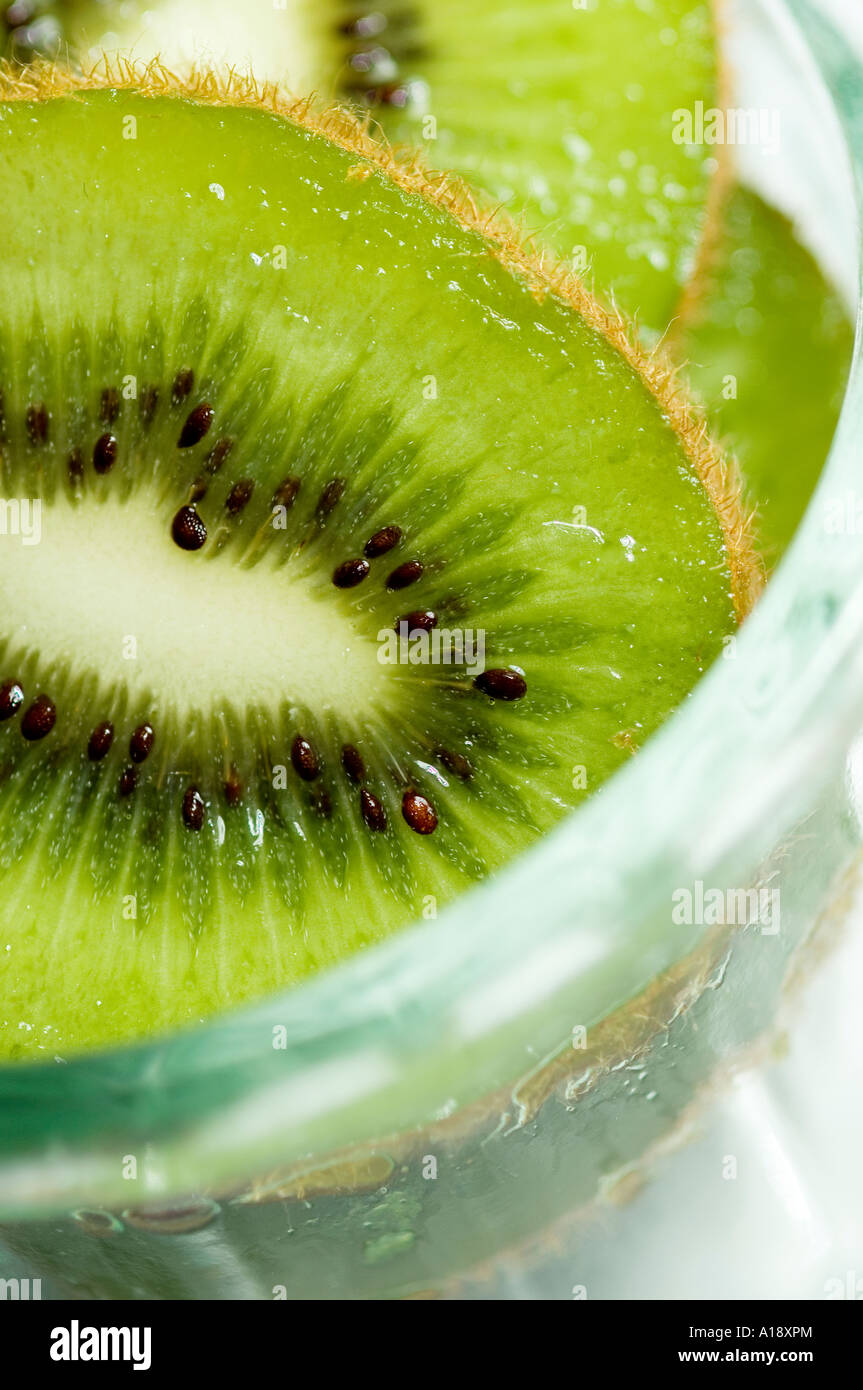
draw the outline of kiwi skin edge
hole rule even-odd
[[[736,618],[742,622],[756,602],[764,585],[764,568],[753,540],[752,515],[744,509],[742,484],[735,464],[724,457],[709,433],[707,424],[661,351],[647,352],[639,346],[635,332],[620,311],[599,303],[576,274],[522,237],[514,221],[500,210],[486,211],[478,207],[474,193],[458,176],[429,170],[415,153],[396,152],[387,142],[371,133],[371,118],[363,123],[340,106],[318,107],[314,97],[291,99],[275,84],[257,82],[252,75],[197,70],[181,77],[155,61],[145,65],[105,55],[92,69],[79,74],[54,63],[38,61],[24,69],[4,61],[0,66],[0,102],[41,102],[91,90],[127,90],[142,96],[177,97],[217,106],[249,107],[287,118],[311,134],[317,134],[371,164],[405,192],[432,202],[465,228],[482,236],[490,252],[510,274],[521,280],[540,303],[550,294],[569,306],[622,356],[657,400],[708,495],[725,539]],[[349,174],[363,181],[371,171],[360,163]]]
[[[725,208],[735,183],[735,172],[727,143],[712,146],[716,169],[709,183],[702,227],[688,279],[679,296],[674,314],[661,342],[673,359],[673,343],[681,334],[680,324],[692,314],[692,300],[700,296],[700,287],[710,267],[714,263],[722,238]],[[717,57],[717,106],[726,112],[733,102],[733,86],[731,70],[723,50],[723,40],[731,27],[725,0],[709,0]]]

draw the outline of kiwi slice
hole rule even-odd
[[[853,329],[843,302],[809,252],[800,244],[788,219],[747,188],[739,186],[730,193],[712,250],[689,296],[673,346],[715,427],[738,458],[751,496],[758,509],[758,524],[767,563],[774,563],[787,547],[805,510],[827,456],[840,411],[853,349]]]
[[[33,68],[0,87],[2,469],[3,514],[22,523],[0,541],[0,856],[3,874],[1,1051],[9,1056],[68,1049],[162,1030],[289,984],[423,916],[521,851],[606,779],[689,692],[751,601],[758,575],[733,488],[686,406],[577,281],[549,272],[503,228],[476,217],[468,195],[394,159],[344,114],[259,101],[244,83],[79,79]]]
[[[708,0],[481,0],[378,0],[366,7],[351,0],[287,0],[277,7],[269,0],[242,6],[222,0],[67,0],[69,40],[86,64],[96,61],[102,49],[183,66],[193,62],[250,66],[257,78],[280,82],[297,95],[313,90],[367,110],[392,142],[425,149],[429,165],[460,172],[494,204],[502,204],[579,272],[588,270],[649,333],[664,332],[692,268],[714,166],[713,152],[673,140],[673,112],[716,103],[717,76],[712,7]]]

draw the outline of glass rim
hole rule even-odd
[[[719,661],[668,723],[587,803],[487,882],[462,895],[431,922],[419,922],[297,986],[190,1028],[105,1051],[0,1066],[0,1120],[17,1127],[26,1155],[0,1165],[0,1203],[40,1205],[112,1186],[106,1159],[97,1151],[105,1134],[160,1136],[163,1184],[178,1190],[189,1183],[206,1152],[208,1170],[223,1177],[256,1161],[335,1148],[443,1115],[450,1096],[464,1103],[537,1065],[577,1017],[586,1025],[626,1001],[699,943],[698,929],[681,930],[653,911],[676,884],[723,860],[744,839],[755,854],[781,820],[790,828],[802,803],[794,778],[820,772],[827,685],[831,730],[855,733],[863,659],[856,649],[863,619],[863,548],[853,533],[826,536],[820,519],[826,492],[853,487],[853,448],[863,433],[863,377],[859,321],[854,363],[830,457],[793,545],[736,640],[734,660]],[[767,0],[769,10],[805,51],[809,68],[843,125],[849,164],[863,177],[863,98],[853,101],[853,86],[863,92],[863,70],[807,0]],[[82,1130],[81,1111],[102,1105],[97,1121]]]

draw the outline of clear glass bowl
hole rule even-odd
[[[825,509],[838,498],[853,506],[863,431],[863,370],[857,360],[827,469],[797,539],[732,649],[663,731],[583,809],[495,879],[460,899],[436,921],[422,924],[289,993],[165,1040],[71,1061],[0,1068],[0,1236],[4,1276],[41,1277],[44,1296],[234,1298],[444,1295],[468,1275],[475,1281],[502,1250],[539,1261],[559,1219],[611,1192],[625,1197],[629,1176],[718,1070],[747,1051],[768,1027],[817,922],[825,931],[844,914],[843,877],[861,847],[862,783],[850,751],[863,718],[863,548],[852,524],[841,535],[825,525]],[[857,301],[859,224],[853,179],[863,171],[863,77],[851,54],[804,0],[750,0],[731,27],[732,52],[743,33],[757,79],[745,103],[783,110],[783,143],[770,176],[823,214],[812,234]],[[708,888],[780,890],[780,926],[677,925],[672,916],[674,894],[700,882]]]

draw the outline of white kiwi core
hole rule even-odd
[[[266,556],[256,567],[238,567],[228,555],[183,552],[171,539],[169,518],[136,504],[135,498],[82,507],[60,498],[35,513],[19,512],[19,526],[0,525],[0,601],[9,654],[37,650],[47,663],[55,661],[78,673],[94,672],[105,685],[124,684],[132,697],[151,695],[180,714],[217,709],[231,703],[277,708],[286,703],[336,710],[349,719],[366,715],[381,692],[383,670],[374,638],[361,634],[317,579],[290,565],[279,568]],[[12,517],[5,499],[0,498],[0,518]]]

